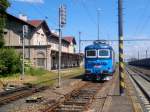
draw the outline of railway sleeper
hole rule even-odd
[[[95,93],[96,92],[95,88],[94,90],[88,90],[90,89],[86,90],[81,90],[78,92],[82,93],[86,94],[84,93],[90,93],[88,94],[92,93]]]
[[[54,111],[52,112],[83,112],[83,110],[81,109],[69,110],[71,109],[57,109]]]
[[[72,104],[66,105],[62,104],[57,108],[83,108],[83,106],[79,105],[74,105],[76,104],[70,105]]]
[[[81,96],[79,96],[74,99],[90,99],[94,96],[83,96],[85,97]]]
[[[74,105],[79,105],[83,106],[87,104],[87,101],[69,101],[62,103],[65,105],[69,105],[70,104],[71,105],[76,104]]]

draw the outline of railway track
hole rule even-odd
[[[130,66],[134,72],[138,72],[138,74],[146,80],[150,82],[150,75],[141,70],[136,67]]]
[[[66,95],[65,94],[65,99],[63,101],[61,100],[53,105],[54,106],[51,106],[41,111],[44,112],[82,112],[88,110],[90,105],[93,101],[95,96],[102,87],[104,85],[101,83],[86,83],[85,85],[80,88],[77,89],[71,92],[70,94]]]
[[[135,87],[135,88],[138,93],[139,98],[143,106],[145,112],[150,112],[150,82],[146,76],[147,75],[143,74],[137,70],[133,68],[132,69],[130,65],[130,68],[126,68],[126,70]]]
[[[39,86],[39,84],[46,83],[52,81],[57,80],[57,78],[52,78],[54,79],[45,80],[47,81],[40,82],[37,84],[36,85],[28,84],[26,86],[17,88],[3,92],[0,93],[0,106],[4,105],[11,102],[12,101],[14,101],[24,97],[30,96],[37,92],[43,91],[44,90],[48,88],[49,87],[43,86]],[[74,77],[70,75],[67,75],[63,77],[64,79]]]
[[[18,99],[29,96],[37,92],[43,91],[44,90],[48,88],[46,86],[42,86],[40,87],[31,87],[33,88],[26,87],[22,89],[20,89],[17,91],[18,90],[13,91],[13,92],[12,94],[9,90],[8,93],[6,91],[5,94],[4,93],[0,95],[0,106],[4,105],[12,101],[18,100]]]

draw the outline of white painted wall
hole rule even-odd
[[[33,35],[32,39],[33,45],[47,45],[47,38],[45,32],[44,32],[42,27],[38,29]]]
[[[67,52],[71,53],[75,53],[74,50],[74,44],[71,42],[69,46],[69,51]]]

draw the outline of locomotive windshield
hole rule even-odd
[[[100,49],[98,52],[98,57],[103,58],[109,58],[110,56],[110,50],[106,49]]]
[[[86,57],[93,58],[91,57],[96,57],[96,50],[87,50],[86,53]]]

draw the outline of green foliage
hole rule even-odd
[[[21,71],[21,66],[20,68],[21,64],[20,57],[18,53],[13,49],[2,48],[1,50],[0,48],[0,76],[4,76],[8,74],[11,74],[16,73]]]
[[[46,74],[48,72],[42,68],[35,68],[31,67],[25,71],[26,73],[33,76],[40,75],[40,76]]]
[[[0,3],[0,11],[1,13],[6,11],[6,10],[10,5],[11,4],[7,1],[9,0],[1,0]]]
[[[10,2],[9,4],[8,0],[0,0],[0,47],[1,49],[4,45],[3,32],[3,30],[5,26],[6,15],[5,14],[6,9],[10,6]]]

